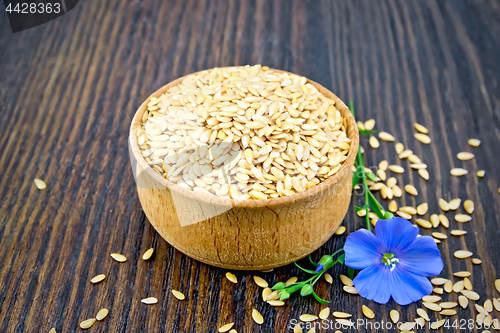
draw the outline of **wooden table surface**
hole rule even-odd
[[[470,198],[477,205],[471,222],[460,225],[453,221],[453,213],[447,213],[452,229],[467,229],[466,237],[450,237],[439,245],[445,264],[442,276],[449,277],[457,270],[472,270],[471,280],[482,301],[500,296],[492,284],[500,275],[499,207],[500,71],[500,2],[492,0],[336,1],[241,0],[135,1],[82,1],[66,15],[41,26],[12,35],[5,13],[0,16],[0,332],[47,332],[54,326],[58,332],[77,332],[80,321],[93,317],[102,306],[110,309],[109,317],[93,326],[89,332],[215,332],[220,325],[233,321],[238,332],[289,332],[289,322],[304,313],[316,314],[325,306],[293,295],[283,308],[274,308],[262,302],[251,272],[236,272],[238,284],[227,281],[224,270],[202,264],[180,253],[158,236],[141,209],[129,160],[127,139],[131,118],[142,101],[162,85],[184,74],[212,67],[258,63],[304,75],[328,87],[345,101],[354,100],[359,120],[377,119],[376,130],[388,132],[427,163],[431,178],[427,182],[410,170],[397,177],[399,184],[414,184],[419,191],[418,197],[402,196],[400,206],[429,202],[429,213],[439,213],[438,198]],[[362,318],[361,305],[368,305],[376,314],[376,320],[389,321],[389,310],[399,309],[403,321],[415,320],[420,302],[403,308],[392,301],[383,306],[344,292],[337,276],[346,269],[339,266],[330,272],[336,280],[331,286],[322,280],[316,287],[319,296],[332,300],[330,308]],[[382,142],[377,151],[369,148],[366,136],[362,138],[367,164],[376,165],[382,158],[409,168],[408,162],[398,160],[393,143]],[[283,281],[292,276],[308,277],[292,265],[258,274],[270,282]],[[432,143],[426,146],[413,138],[413,122],[419,122],[428,128]],[[332,252],[343,246],[346,235],[332,237],[313,257]],[[452,257],[457,249],[468,249],[484,262],[480,266]],[[349,233],[363,226],[352,204],[344,223]],[[473,151],[475,159],[463,163],[455,157],[459,151]],[[251,311],[255,306],[266,320],[260,327],[252,321]],[[472,305],[451,319],[474,318],[476,313]],[[151,246],[157,251],[153,261],[143,262],[140,255]],[[452,167],[465,167],[470,173],[461,178],[449,175]],[[129,261],[120,265],[109,257],[113,251],[125,254]],[[41,192],[33,184],[33,178],[44,178],[49,187]],[[157,296],[159,304],[147,306],[139,301],[146,296]],[[171,295],[172,288],[185,292],[187,299],[180,302]],[[466,142],[471,136],[483,140],[479,148],[471,148]],[[108,278],[95,286],[88,280],[101,272]],[[475,175],[480,168],[487,172],[482,180]]]

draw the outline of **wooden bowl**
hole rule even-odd
[[[330,238],[342,222],[350,203],[352,187],[352,167],[358,150],[359,136],[356,123],[346,105],[334,94],[319,84],[309,80],[324,95],[336,101],[336,107],[347,120],[347,135],[352,141],[348,155],[338,172],[323,182],[303,192],[288,196],[263,200],[232,200],[189,190],[168,181],[151,169],[142,156],[137,141],[136,132],[142,122],[142,118],[151,97],[159,97],[171,87],[179,84],[185,77],[181,77],[164,86],[152,94],[138,109],[132,121],[129,138],[130,155],[140,201],[146,216],[154,227],[166,241],[185,254],[204,263],[228,269],[243,270],[265,270],[288,264],[304,257],[318,248]]]

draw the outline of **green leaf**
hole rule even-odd
[[[313,264],[316,268],[318,264],[312,260],[311,254],[309,254],[308,258],[309,260],[312,264],[312,266]]]
[[[366,189],[368,192],[368,202],[371,210],[381,219],[385,219],[385,211],[382,211],[382,209],[380,205],[376,199],[371,192],[367,189]]]
[[[282,301],[288,299],[290,296],[290,292],[289,294],[286,290],[282,290],[282,292],[281,290],[279,294],[280,296],[280,300]]]
[[[349,267],[347,267],[347,272],[350,279],[351,277],[351,281],[353,279],[355,274],[355,270]]]
[[[367,172],[365,173],[367,178],[372,181],[375,182],[377,181],[376,177],[374,173],[370,171],[371,172]]]
[[[358,130],[360,134],[362,134],[367,135],[372,134],[376,132],[375,130],[366,130],[360,129],[358,126]]]
[[[301,293],[300,291],[301,296],[306,296],[310,295],[313,291],[313,286],[310,284],[305,284],[301,289]]]
[[[337,260],[339,263],[344,264],[345,260],[345,254],[343,254],[339,256]]]
[[[285,290],[289,293],[292,294],[292,293],[297,291],[301,289],[306,283],[304,282],[297,282],[299,283],[292,284],[288,286]]]
[[[355,113],[354,108],[353,101],[350,101],[349,104],[349,108],[353,116],[354,117],[355,117]]]
[[[277,283],[270,289],[275,290],[282,289],[286,287],[286,284],[283,282],[279,282]]]
[[[326,304],[330,303],[330,301],[327,301],[322,299],[318,296],[316,294],[313,290],[312,293],[312,294],[314,297],[319,303]]]
[[[305,269],[298,265],[297,262],[294,262],[295,265],[300,269],[310,274],[315,274],[317,273],[313,270],[311,270]]]
[[[368,204],[366,204],[362,207],[355,206],[356,213],[357,212],[364,210],[367,210],[365,209],[369,208]]]

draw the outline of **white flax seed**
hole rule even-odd
[[[468,171],[462,168],[454,168],[450,170],[450,174],[454,176],[463,176],[467,174],[468,172]]]
[[[97,321],[101,321],[106,318],[109,312],[109,310],[105,308],[101,308],[96,315],[96,319]]]
[[[456,210],[460,207],[461,201],[461,199],[458,198],[450,200],[448,204],[449,204],[449,209],[452,210]]]
[[[43,180],[39,179],[34,179],[35,186],[40,190],[42,190],[46,189],[47,185],[46,184]]]
[[[394,136],[386,132],[382,131],[383,132],[379,132],[379,137],[381,140],[391,142],[395,140]]]
[[[218,332],[224,333],[222,332],[227,332],[234,326],[234,322],[232,322],[227,324],[226,324],[222,326],[218,329]]]
[[[93,326],[93,325],[96,321],[96,319],[94,318],[89,319],[85,320],[80,323],[80,327],[85,330]]]
[[[457,154],[457,158],[460,160],[464,161],[473,159],[475,155],[469,152],[461,152]]]
[[[390,313],[390,317],[393,323],[396,324],[399,322],[400,315],[398,311],[396,310],[391,310]]]
[[[374,312],[369,308],[367,306],[363,305],[362,307],[362,311],[365,316],[370,319],[373,319],[375,316]]]
[[[253,278],[256,284],[260,287],[264,288],[268,287],[268,285],[267,281],[266,281],[262,278],[258,276],[253,276]]]
[[[152,304],[156,304],[158,301],[158,299],[154,297],[147,297],[149,298],[145,298],[141,300],[142,303],[150,305]]]
[[[226,274],[226,278],[231,282],[236,284],[238,281],[237,282],[237,277],[232,273],[231,272],[227,272]]]
[[[415,133],[414,136],[417,140],[425,144],[429,144],[431,143],[431,139],[428,135],[421,133]]]
[[[92,282],[90,283],[96,284],[104,280],[106,276],[104,274],[100,274],[94,277],[90,280]]]
[[[262,324],[264,323],[264,319],[262,315],[254,308],[252,311],[252,317],[254,321],[258,324]]]
[[[468,140],[468,144],[473,147],[478,147],[480,145],[481,141],[478,139],[472,138]]]
[[[124,255],[117,253],[111,253],[111,257],[116,261],[122,263],[126,261],[127,259]]]
[[[468,214],[472,214],[474,211],[474,205],[473,201],[469,200],[465,200],[464,203],[464,209]]]
[[[175,297],[179,300],[183,300],[185,299],[185,295],[181,292],[176,290],[171,289],[173,290],[171,291],[174,296]]]
[[[375,136],[371,136],[369,140],[369,142],[370,146],[374,149],[376,149],[380,146],[379,142]]]
[[[459,250],[454,252],[454,256],[459,259],[465,259],[470,257],[474,254],[472,252],[464,250]]]
[[[417,131],[421,133],[426,134],[428,133],[428,129],[422,125],[418,123],[414,123],[414,126]]]
[[[319,318],[323,320],[328,318],[330,314],[330,309],[331,308],[327,307],[323,309],[322,309],[319,314]]]
[[[147,250],[143,255],[142,259],[146,261],[149,260],[152,256],[154,252],[154,250],[155,249],[151,248]]]
[[[393,172],[399,174],[405,173],[404,172],[404,168],[400,166],[396,165],[389,165],[388,169]]]
[[[418,169],[418,173],[424,180],[428,180],[429,178],[429,172],[425,169]]]

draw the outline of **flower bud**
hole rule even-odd
[[[309,284],[305,284],[302,288],[300,294],[301,292],[301,296],[305,296],[310,295],[313,291],[313,286]]]
[[[323,270],[326,270],[332,267],[333,267],[334,263],[333,256],[331,255],[324,255],[320,260],[317,267],[316,268],[315,272],[319,272]]]

